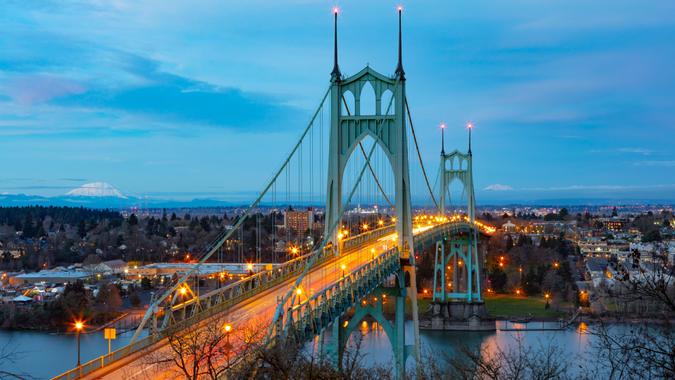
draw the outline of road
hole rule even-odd
[[[321,291],[352,271],[396,245],[396,237],[394,233],[380,238],[370,245],[344,254],[335,260],[323,264],[309,271],[303,280],[301,287],[302,291],[301,298],[310,297],[316,292]],[[297,279],[297,277],[288,280],[270,289],[254,298],[242,302],[234,306],[218,319],[218,323],[226,323],[231,325],[233,329],[259,330],[266,327],[272,320],[277,304],[277,300],[287,294]],[[181,377],[173,369],[167,370],[168,364],[152,364],[147,355],[137,354],[105,368],[105,373],[101,370],[84,378],[91,379],[168,379]],[[170,357],[170,348],[167,341],[163,340],[153,347],[153,358],[163,358]],[[413,229],[415,234],[433,228],[429,225]],[[344,264],[345,270],[341,269]]]

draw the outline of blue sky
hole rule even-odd
[[[0,157],[3,163],[0,192],[57,195],[87,182],[106,181],[126,194],[165,197],[226,197],[230,193],[258,191],[293,144],[327,85],[331,68],[331,2],[319,1],[199,1],[4,1],[0,15]],[[465,147],[464,123],[471,119],[476,125],[474,134],[475,178],[479,201],[590,198],[675,200],[675,3],[671,1],[513,1],[404,1],[404,36],[407,91],[425,163],[435,172],[438,160],[438,123],[448,124],[447,147]],[[366,63],[387,75],[395,70],[396,28],[395,1],[340,1],[340,62],[343,73],[356,74]]]

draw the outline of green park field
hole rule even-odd
[[[520,317],[549,318],[557,318],[563,316],[564,312],[555,310],[552,305],[549,309],[545,309],[546,300],[542,297],[528,297],[512,295],[499,294],[497,295],[486,295],[484,299],[487,309],[490,315],[497,318],[503,317],[507,318]]]

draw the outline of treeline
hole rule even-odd
[[[44,224],[45,219],[49,218],[51,224],[46,228],[49,230],[65,225],[76,225],[88,221],[90,224],[98,221],[105,220],[118,223],[122,221],[122,216],[118,211],[90,209],[79,207],[30,206],[28,207],[0,207],[0,225],[5,225],[13,227],[17,231],[22,231],[23,238],[32,238],[45,236],[46,232]]]

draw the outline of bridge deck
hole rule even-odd
[[[303,292],[302,299],[322,290],[338,280],[343,276],[342,265],[346,267],[346,274],[376,257],[396,245],[395,234],[391,233],[377,239],[372,243],[357,249],[349,251],[338,258],[324,263],[310,270],[303,280],[302,286]],[[251,299],[248,299],[230,308],[226,313],[226,320],[236,328],[266,328],[272,319],[277,304],[277,300],[286,294],[297,278],[293,277]],[[176,372],[168,372],[158,364],[150,364],[147,358],[148,351],[154,351],[156,356],[164,356],[163,351],[168,353],[168,343],[165,339],[151,347],[92,373],[84,378],[109,379],[174,378]],[[415,233],[419,233],[432,228],[432,226],[415,228]],[[374,254],[371,249],[375,250]]]

